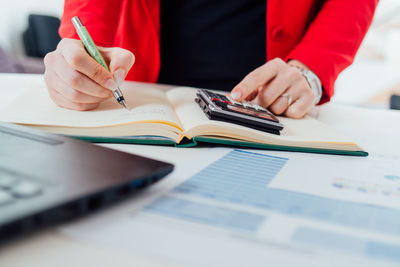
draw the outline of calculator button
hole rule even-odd
[[[266,109],[262,107],[257,104],[252,103],[253,107],[258,110],[263,111],[268,111]]]
[[[245,108],[252,110],[257,111],[258,111],[251,102],[246,103],[249,105]]]
[[[209,92],[210,97],[218,98],[217,97],[217,95],[211,92]]]
[[[27,181],[22,181],[11,188],[11,192],[15,197],[20,198],[27,198],[32,197],[38,195],[42,193],[42,189],[40,185],[33,182]]]
[[[242,102],[242,103],[245,108],[249,108],[252,107],[250,103],[245,101]]]
[[[233,104],[238,105],[240,105],[240,102],[234,100],[229,96],[227,96],[228,100]]]
[[[226,102],[230,102],[230,100],[224,95],[219,95],[221,100],[225,102],[226,100]]]
[[[247,103],[251,106],[249,108],[257,111],[261,111],[258,109],[257,109],[256,105],[257,107],[257,105],[251,102],[249,102]]]
[[[219,102],[221,101],[217,98],[213,97],[211,97],[211,100],[215,102]]]
[[[0,188],[8,189],[9,188],[16,184],[18,181],[18,179],[13,175],[6,173],[0,173]]]
[[[8,192],[4,191],[1,191],[0,189],[0,206],[11,203],[12,202],[15,200]]]
[[[242,103],[240,102],[236,102],[235,105],[242,108],[244,107]]]

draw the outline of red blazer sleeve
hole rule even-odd
[[[97,45],[109,47],[113,46],[115,35],[117,28],[121,10],[122,4],[124,0],[65,0],[64,10],[59,31],[61,38],[72,38],[79,39],[71,22],[71,18],[75,16],[79,16],[82,22],[89,32]]]
[[[315,19],[309,27],[300,43],[289,53],[287,59],[297,59],[309,67],[320,79],[324,87],[321,103],[327,102],[332,97],[334,90],[334,83],[339,73],[352,63],[356,53],[372,21],[375,9],[379,0],[326,0],[320,11]]]

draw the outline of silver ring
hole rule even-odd
[[[282,94],[281,97],[286,97],[287,99],[287,106],[290,106],[292,102],[292,96],[290,94],[286,93],[284,94]]]

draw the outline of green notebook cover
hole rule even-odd
[[[283,151],[300,152],[314,153],[325,154],[344,155],[353,156],[360,156],[364,157],[368,156],[368,152],[364,151],[357,151],[337,150],[333,149],[311,148],[291,146],[276,145],[255,143],[253,142],[240,141],[223,139],[216,138],[198,137],[193,138],[195,143],[210,143],[223,145],[227,146],[242,147],[262,149]]]
[[[243,141],[223,139],[224,138],[195,137],[191,139],[184,139],[177,145],[173,140],[159,136],[149,136],[127,137],[102,137],[80,136],[69,136],[78,139],[96,143],[117,143],[134,144],[157,145],[167,145],[179,147],[193,147],[208,144],[210,144],[233,147],[241,147],[261,149],[282,151],[301,152],[338,155],[357,156],[365,157],[368,156],[368,152],[364,151],[353,151],[317,148],[311,148],[291,146],[264,144]]]

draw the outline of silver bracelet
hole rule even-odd
[[[311,89],[315,95],[315,99],[314,104],[318,104],[320,102],[322,95],[322,84],[319,78],[315,73],[310,70],[304,69],[298,66],[291,65],[297,68],[306,79]]]

